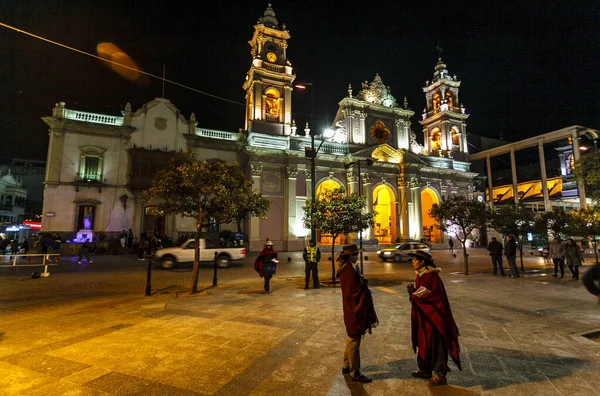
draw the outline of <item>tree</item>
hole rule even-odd
[[[465,275],[468,275],[468,257],[466,249],[466,241],[473,230],[484,226],[490,217],[490,211],[485,203],[473,200],[468,200],[462,196],[454,196],[444,200],[439,204],[434,204],[428,214],[436,220],[436,227],[445,232],[452,235],[462,244],[465,270]]]
[[[359,232],[373,225],[373,221],[374,213],[365,213],[364,209],[366,198],[354,193],[347,195],[344,187],[340,187],[324,191],[314,203],[309,198],[303,208],[305,215],[303,219],[304,227],[308,229],[313,227],[323,233],[331,235],[332,239],[331,258],[332,256],[332,283],[335,284],[335,261],[334,257],[335,241],[339,235]]]
[[[569,223],[571,219],[569,215],[562,209],[557,209],[552,211],[543,213],[539,219],[534,223],[534,228],[538,233],[545,234],[550,234],[552,238],[563,239],[567,234],[569,230]]]
[[[191,293],[196,293],[199,273],[199,239],[202,228],[208,226],[211,219],[219,223],[230,223],[236,219],[237,204],[243,196],[251,193],[251,185],[237,163],[229,164],[218,160],[214,161],[201,161],[194,152],[188,149],[187,151],[176,153],[171,160],[168,168],[157,173],[152,182],[151,187],[143,192],[144,198],[147,202],[157,200],[157,210],[164,214],[176,214],[186,217],[194,217],[196,224],[194,263],[191,289]]]
[[[248,219],[252,217],[257,217],[261,219],[265,219],[270,206],[270,201],[262,196],[259,192],[253,191],[254,192],[240,196],[238,201],[235,204],[235,220],[238,228],[238,232],[242,232],[241,224],[244,219]]]
[[[523,248],[525,236],[534,230],[535,220],[535,215],[533,211],[522,204],[512,202],[495,207],[490,220],[490,225],[497,231],[505,235],[510,234],[514,235],[518,243],[520,256],[521,270],[524,271],[523,256]]]
[[[582,155],[579,160],[574,163],[573,175],[578,182],[583,182],[588,196],[596,201],[600,201],[600,149],[595,149]]]
[[[586,209],[581,209],[577,211],[570,212],[569,214],[571,218],[571,227],[575,235],[590,239],[594,251],[597,265],[599,263],[598,254],[598,243],[600,236],[600,207],[597,206]]]

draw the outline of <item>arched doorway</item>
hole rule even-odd
[[[144,224],[142,230],[147,236],[155,235],[157,232],[160,236],[165,234],[165,216],[160,214],[157,209],[157,206],[146,206],[144,210]]]
[[[421,191],[421,213],[423,232],[423,237],[431,243],[441,243],[440,230],[435,227],[436,221],[428,214],[434,204],[438,204],[439,200],[437,195],[431,188],[426,188]]]
[[[326,191],[342,187],[340,184],[333,180],[327,179],[320,183],[316,188],[316,199],[320,200],[323,193]],[[317,230],[316,240],[317,244],[324,245],[331,245],[333,241],[332,240],[332,235],[323,233]],[[344,235],[339,235],[336,239],[335,244],[338,245],[342,244],[345,237]]]
[[[380,244],[390,244],[394,242],[396,238],[397,218],[394,191],[388,186],[383,184],[376,187],[373,191],[373,209],[376,213],[374,220],[374,235]]]

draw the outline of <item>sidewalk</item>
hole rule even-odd
[[[54,275],[52,293],[48,282],[9,284],[0,297],[0,395],[61,395],[65,394],[110,395],[400,395],[444,394],[453,395],[595,395],[600,387],[600,344],[581,335],[600,330],[600,305],[577,281],[554,280],[532,268],[521,279],[509,279],[480,273],[467,277],[447,271],[442,274],[460,331],[462,373],[451,364],[448,387],[428,388],[424,381],[410,377],[417,361],[410,345],[410,307],[404,285],[415,278],[408,269],[380,263],[369,276],[380,326],[364,338],[362,350],[363,371],[374,378],[374,383],[362,385],[347,380],[340,372],[345,336],[339,288],[303,289],[303,277],[282,271],[273,281],[273,294],[263,294],[260,279],[254,275],[233,279],[196,297],[182,297],[177,288],[163,290],[144,298],[139,290],[128,285],[124,274],[89,273],[82,276]],[[76,292],[83,283],[90,288],[84,295]],[[488,257],[472,254],[473,264]],[[36,293],[25,293],[28,287],[36,287]]]

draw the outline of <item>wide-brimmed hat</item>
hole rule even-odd
[[[345,245],[339,255],[338,260],[346,256],[363,251],[365,250],[363,249],[359,249],[357,245],[356,244],[352,244],[350,245]]]
[[[433,259],[431,255],[428,253],[422,250],[418,250],[414,252],[415,253],[411,252],[407,253],[409,256],[426,261],[426,262],[433,263]]]
[[[274,244],[271,240],[267,240],[265,244],[265,246],[274,246]]]

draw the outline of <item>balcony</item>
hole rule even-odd
[[[113,116],[101,114],[70,110],[66,109],[65,112],[65,118],[80,121],[92,123],[104,124],[122,126],[123,124],[124,117]]]
[[[12,211],[14,206],[11,204],[0,204],[0,211]]]
[[[100,193],[102,192],[102,187],[104,187],[106,180],[103,181],[101,174],[93,174],[89,173],[87,174],[77,172],[75,178],[74,183],[76,191],[79,191],[80,187],[97,188]]]

